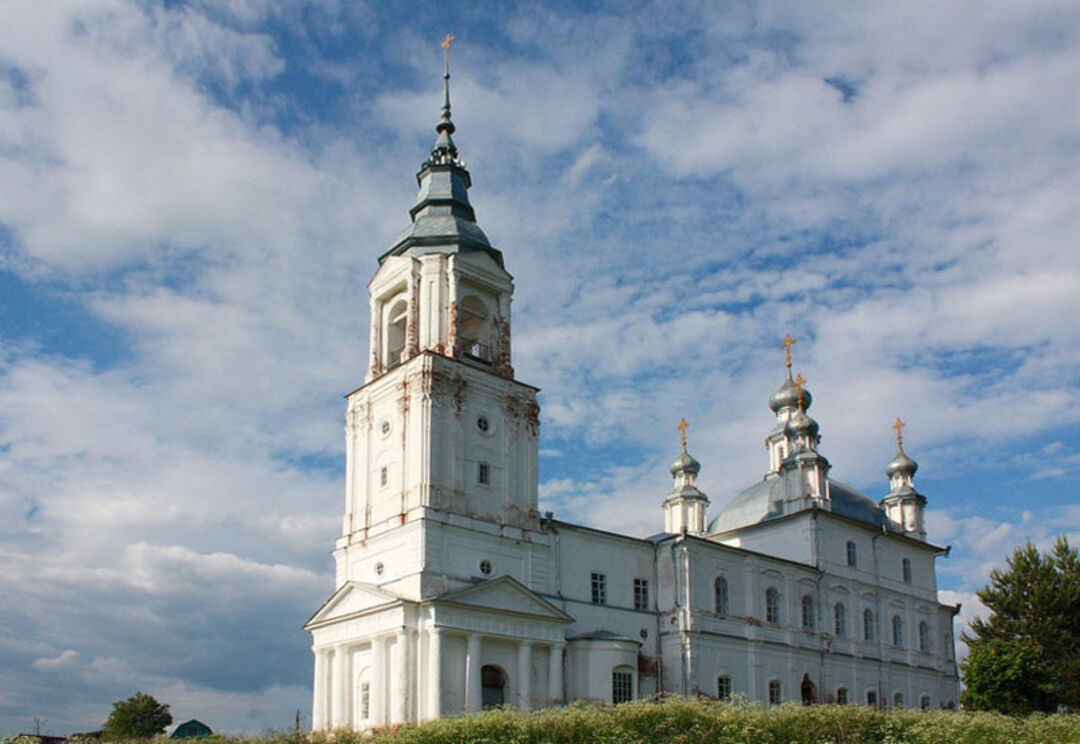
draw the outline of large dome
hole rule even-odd
[[[750,487],[723,506],[708,528],[709,534],[716,534],[749,526],[784,516],[783,478],[771,476]],[[828,479],[832,513],[877,527],[890,524],[884,512],[873,499],[852,487],[832,479]]]

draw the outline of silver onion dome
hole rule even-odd
[[[789,376],[781,386],[769,399],[769,406],[772,411],[776,413],[785,408],[795,408],[799,406],[799,388]],[[804,387],[802,390],[802,407],[804,411],[809,409],[812,402],[812,397],[809,391]]]
[[[702,467],[699,462],[684,450],[670,466],[670,471],[673,476],[682,472],[686,472],[696,477]]]
[[[819,425],[813,418],[809,416],[801,409],[798,409],[785,424],[784,430],[786,436],[793,439],[806,435],[815,440],[818,436],[819,430]],[[804,392],[804,405],[807,394]]]
[[[900,449],[894,458],[887,465],[885,471],[886,475],[890,478],[897,474],[913,476],[918,468],[917,463],[911,458],[901,449]]]

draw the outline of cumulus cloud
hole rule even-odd
[[[836,476],[879,496],[895,445],[887,424],[902,414],[930,504],[930,538],[954,546],[938,568],[943,601],[963,603],[962,621],[981,611],[973,593],[1016,544],[1080,532],[1080,507],[1064,484],[1080,470],[1075,440],[1080,298],[1075,131],[1080,15],[1066,3],[910,3],[857,8],[824,0],[792,8],[789,3],[642,5],[633,16],[570,7],[513,9],[480,20],[463,14],[454,53],[455,136],[474,174],[473,205],[515,276],[515,363],[520,379],[543,387],[542,508],[602,527],[649,535],[658,529],[679,416],[691,419],[691,444],[715,510],[765,471],[761,440],[773,423],[765,402],[784,375],[776,343],[790,330]],[[0,730],[24,728],[27,712],[78,731],[100,724],[111,702],[143,688],[228,732],[286,725],[309,704],[310,657],[300,625],[331,589],[329,553],[341,510],[341,399],[364,374],[368,280],[376,258],[407,219],[415,168],[434,136],[441,60],[426,20],[371,3],[204,0],[182,3],[16,1],[0,34],[0,288],[42,291],[37,305],[4,305],[19,332],[0,336],[0,581]],[[77,309],[79,321],[59,324],[46,311],[57,298]]]

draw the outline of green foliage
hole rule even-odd
[[[986,620],[976,619],[964,637],[970,649],[969,659],[962,666],[966,688],[961,699],[966,708],[977,710],[994,710],[1007,713],[1053,712],[1062,704],[1073,710],[1080,710],[1080,557],[1062,536],[1048,553],[1042,554],[1030,543],[1016,550],[1007,560],[1007,570],[992,570],[989,584],[977,593],[991,613]]]
[[[152,696],[139,691],[126,700],[113,703],[113,709],[103,727],[103,736],[108,740],[118,740],[148,738],[162,733],[173,721],[168,704],[160,703]]]
[[[577,703],[565,707],[528,712],[509,708],[497,709],[409,726],[399,726],[368,734],[344,730],[307,734],[290,731],[246,738],[211,737],[213,744],[908,744],[1080,744],[1080,714],[1011,716],[990,712],[958,712],[902,710],[887,713],[859,706],[804,706],[793,704],[770,708],[744,702],[720,703],[715,701],[669,697],[657,700],[637,701],[618,706]]]

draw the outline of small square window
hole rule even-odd
[[[485,462],[478,462],[477,481],[478,483],[484,485],[490,485],[491,478],[490,465]]]
[[[634,610],[647,610],[649,607],[649,588],[648,579],[634,578]]]
[[[606,604],[606,575],[598,573],[591,573],[591,600],[593,604],[602,605]]]

